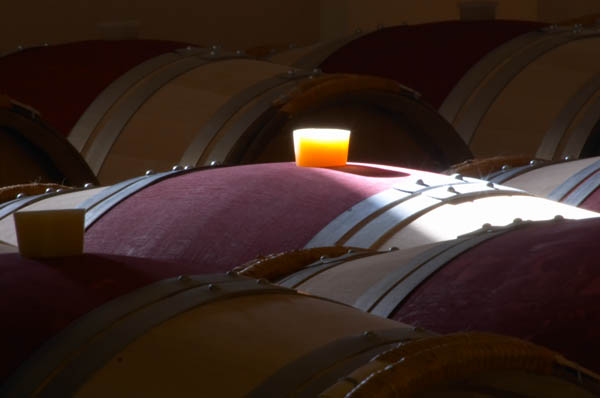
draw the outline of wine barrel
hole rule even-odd
[[[479,177],[493,182],[525,190],[531,193],[567,204],[595,211],[600,211],[600,193],[597,189],[600,185],[600,157],[595,157],[576,160],[551,161],[518,159],[499,157],[486,159],[478,159],[452,167],[450,172],[459,172],[466,175]]]
[[[600,229],[600,219],[576,220],[559,219],[542,222],[521,222],[505,227],[486,226],[479,232],[454,240],[390,252],[356,252],[320,260],[308,265],[298,262],[295,255],[274,256],[242,268],[239,273],[256,277],[273,275],[280,285],[344,302],[371,313],[423,327],[441,333],[478,330],[504,334],[525,339],[555,350],[597,372],[600,368],[600,363],[595,348],[600,337],[600,311],[596,303],[600,296],[600,270],[598,258],[593,249]],[[288,275],[281,277],[284,270],[289,270]]]
[[[511,338],[478,333],[438,336],[420,329],[368,314],[326,299],[314,297],[254,279],[224,274],[174,275],[191,271],[190,266],[124,257],[87,254],[50,261],[28,260],[15,254],[1,255],[3,300],[0,305],[11,322],[0,330],[3,351],[0,395],[7,397],[38,396],[133,396],[156,397],[172,395],[175,390],[177,396],[262,397],[294,397],[389,396],[387,384],[403,395],[433,391],[451,392],[462,391],[464,396],[481,397],[482,390],[495,396],[500,392],[540,397],[547,396],[550,391],[576,397],[587,397],[600,391],[598,377],[550,350]],[[36,290],[24,290],[23,285],[36,286]]]
[[[575,219],[595,217],[599,214],[530,195],[526,192],[460,176],[449,176],[410,169],[364,164],[355,164],[332,168],[312,168],[298,167],[292,163],[270,163],[263,164],[190,170],[177,170],[134,178],[112,186],[47,193],[18,199],[0,206],[0,240],[17,245],[12,213],[19,210],[41,210],[79,207],[86,209],[85,251],[200,264],[206,272],[224,272],[259,255],[307,247],[330,246],[351,246],[376,249],[393,247],[406,248],[449,239],[477,230],[485,223],[507,226],[516,218],[536,220],[552,219],[557,215]]]
[[[82,157],[70,144],[66,139],[48,126],[40,118],[38,112],[3,95],[0,95],[0,186],[37,182],[50,183],[63,183],[71,185],[82,185],[86,183],[97,183],[96,178]]]
[[[0,59],[0,76],[10,76],[10,80],[0,82],[0,86],[16,98],[29,102],[50,119],[56,121],[75,148],[79,150],[103,184],[110,184],[138,175],[148,169],[164,169],[174,164],[205,165],[215,162],[231,164],[294,160],[291,130],[303,127],[337,127],[353,130],[349,155],[352,161],[380,162],[439,171],[468,158],[471,153],[451,126],[411,90],[393,81],[372,77],[342,74],[324,75],[316,71],[306,71],[250,58],[241,53],[231,53],[215,48],[200,48],[153,41],[135,41],[115,42],[93,41],[29,49]],[[94,71],[105,68],[106,60],[116,59],[123,51],[132,53],[112,66],[87,88],[86,80],[94,80]],[[71,70],[74,64],[86,72],[83,80],[80,72],[73,76]],[[55,95],[57,86],[65,87],[58,99]],[[38,66],[52,64],[51,72]],[[35,92],[31,93],[31,81],[35,82]],[[70,117],[60,116],[68,110]]]
[[[306,67],[318,67],[329,73],[351,73],[375,75],[393,79],[418,91],[452,124],[477,157],[518,154],[556,160],[567,155],[577,158],[600,154],[597,147],[589,143],[598,141],[600,81],[600,55],[597,50],[600,40],[597,28],[546,26],[542,24],[516,21],[449,21],[429,24],[391,27],[305,48],[285,51],[268,57],[271,61]]]

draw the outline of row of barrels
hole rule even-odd
[[[81,155],[102,184],[113,183],[132,177],[148,169],[162,170],[174,164],[191,165],[208,165],[213,162],[232,164],[294,160],[291,131],[297,128],[315,126],[345,128],[352,130],[351,158],[358,161],[393,163],[401,156],[409,166],[440,170],[470,157],[470,152],[449,124],[411,90],[393,81],[370,76],[339,74],[323,74],[318,71],[297,69],[216,49],[197,48],[174,42],[167,51],[164,43],[155,41],[111,42],[97,41],[31,49],[0,59],[0,72],[11,79],[0,84],[10,96],[36,108],[50,124],[54,125]],[[98,63],[99,54],[103,60],[120,60],[114,65],[106,66],[107,62]],[[55,76],[49,79],[48,70],[55,71]],[[40,64],[47,65],[43,70],[36,70]]]
[[[0,388],[3,397],[37,396],[142,396],[299,397],[338,397],[443,396],[482,397],[514,396],[543,397],[552,396],[591,397],[600,395],[598,377],[554,352],[522,340],[484,333],[461,333],[442,336],[354,309],[327,299],[309,295],[247,277],[209,274],[169,277],[178,272],[193,272],[192,267],[137,258],[105,255],[88,255],[68,258],[58,263],[28,261],[16,256],[2,255],[3,271],[19,276],[16,280],[39,284],[37,299],[44,299],[42,307],[63,310],[53,316],[43,311],[34,323],[29,316],[16,316],[12,321],[28,326],[16,340],[17,344],[3,344],[3,361],[10,360],[44,333],[37,330],[44,321],[62,331],[45,344],[13,373]],[[41,304],[33,298],[27,296],[25,300],[35,309]],[[86,314],[67,326],[71,317]],[[12,337],[12,333],[2,329],[2,337]]]
[[[488,145],[526,157],[468,160],[443,174],[360,162],[333,168],[302,168],[276,161],[293,160],[290,130],[315,124],[353,129],[350,159],[441,171],[476,154],[487,156],[444,111],[443,101],[462,92],[462,104],[453,100],[459,117],[477,124],[507,109],[484,98],[500,98],[518,78],[530,81],[529,68],[547,84],[558,65],[570,88],[555,91],[552,103],[577,107],[570,124],[593,107],[594,87],[572,99],[567,54],[593,54],[594,32],[578,28],[576,32],[532,24],[499,21],[470,23],[457,22],[382,29],[332,43],[266,54],[260,59],[221,50],[154,41],[77,43],[26,50],[0,60],[11,77],[45,64],[45,73],[9,81],[16,86],[2,108],[15,122],[42,129],[63,160],[87,166],[85,179],[53,180],[80,187],[33,185],[10,187],[0,208],[1,313],[13,322],[0,332],[3,355],[0,370],[0,396],[162,396],[166,395],[351,397],[374,396],[600,396],[600,366],[596,353],[600,319],[597,307],[599,272],[593,245],[600,223],[597,175],[599,159],[564,160],[559,152],[547,157],[524,147],[505,149],[492,134]],[[470,55],[452,57],[454,76],[444,93],[438,95],[400,78],[371,72],[332,70],[326,65],[352,47],[381,48],[386,39],[446,37],[457,42],[484,28],[499,32]],[[85,255],[58,259],[26,259],[18,255],[14,212],[68,208],[85,209]],[[403,63],[424,72],[415,56],[412,63],[400,58],[375,63],[362,52],[352,54],[366,65],[380,64],[395,70]],[[11,124],[7,141],[25,148],[34,146]],[[106,58],[116,60],[91,80],[88,72]],[[548,123],[555,119],[545,103],[542,111],[530,111]],[[28,84],[40,102],[15,94]],[[567,132],[551,136],[563,147],[571,139]],[[436,65],[433,50],[420,64]],[[135,176],[147,168],[170,171]],[[573,72],[574,79],[593,72],[593,58],[588,72]],[[55,176],[73,166],[55,166]],[[521,102],[509,111],[527,112]],[[51,170],[52,158],[38,170]],[[260,163],[226,168],[222,164]],[[578,138],[594,142],[592,133]]]
[[[600,225],[600,214],[535,196],[520,190],[459,175],[451,176],[388,166],[353,164],[336,168],[302,168],[288,162],[177,170],[141,176],[110,186],[54,191],[12,200],[0,205],[2,292],[1,312],[13,319],[10,327],[2,328],[4,396],[132,395],[159,396],[174,390],[185,396],[200,391],[219,396],[379,396],[389,389],[400,394],[426,391],[427,396],[500,396],[504,394],[546,396],[556,387],[562,396],[598,396],[598,377],[546,349],[554,350],[596,372],[600,370],[595,348],[600,329],[597,305],[599,270],[593,244]],[[72,208],[85,208],[85,255],[67,258],[32,260],[16,255],[17,239],[12,218],[15,211]],[[506,338],[473,332],[484,331],[511,336]],[[548,348],[543,348],[510,338],[519,338]]]
[[[53,175],[41,175],[38,168],[31,173],[45,180],[81,185],[86,182],[108,184],[136,176],[148,169],[163,170],[173,164],[200,166],[215,163],[240,164],[293,160],[291,130],[302,127],[342,127],[353,131],[350,160],[381,163],[438,171],[470,158],[516,154],[550,160],[598,156],[599,61],[597,28],[547,26],[539,23],[511,21],[452,21],[419,25],[389,27],[307,47],[271,52],[228,52],[216,46],[206,48],[157,40],[91,41],[26,49],[0,58],[0,87],[12,100],[4,99],[2,127],[8,165],[33,147],[42,153],[28,156],[54,166]],[[23,125],[36,131],[36,136],[49,137],[43,142],[33,140]],[[16,177],[4,176],[4,184],[26,182]],[[74,149],[65,149],[65,137]],[[28,104],[30,112],[18,104]]]

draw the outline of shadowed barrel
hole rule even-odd
[[[389,252],[361,251],[314,261],[302,261],[293,253],[268,258],[238,269],[242,274],[269,278],[284,286],[341,301],[374,314],[421,326],[440,333],[464,331],[487,331],[519,337],[553,349],[595,371],[600,370],[600,363],[592,347],[599,338],[600,312],[595,304],[600,294],[600,264],[594,252],[595,240],[600,228],[600,219],[562,220],[517,223],[506,227],[487,226],[478,232],[453,240]]]
[[[176,164],[198,166],[220,163],[236,164],[294,160],[291,131],[305,127],[332,127],[352,130],[349,158],[354,161],[378,162],[439,171],[469,157],[470,151],[451,126],[412,90],[394,81],[376,77],[344,74],[323,74],[319,71],[292,68],[250,58],[239,52],[231,53],[218,48],[203,48],[168,42],[144,40],[93,41],[27,49],[0,59],[0,76],[11,76],[0,82],[0,86],[16,99],[29,103],[61,131],[81,154],[102,183],[114,183],[140,174],[149,169],[164,169]]]
[[[321,397],[363,396],[386,397],[390,388],[402,394],[462,392],[463,396],[480,397],[482,390],[493,396],[507,393],[543,397],[552,392],[575,397],[587,397],[598,392],[598,377],[549,350],[513,338],[477,333],[437,336],[423,330],[362,312],[326,299],[314,297],[254,279],[224,274],[186,274],[192,270],[189,265],[120,256],[91,254],[52,260],[26,260],[15,254],[1,255],[2,267],[3,313],[12,316],[12,322],[3,328],[0,392],[5,397],[38,396],[91,396],[140,395],[151,397],[170,395],[175,391],[178,396]],[[24,284],[37,286],[35,290],[22,290]]]
[[[37,111],[6,96],[0,94],[0,187],[10,185],[36,182],[41,183],[56,183],[82,186],[86,183],[97,183],[96,178],[83,158],[62,135],[45,124]]]
[[[548,159],[557,159],[567,155],[575,158],[598,155],[598,116],[600,88],[598,43],[600,39],[596,27],[568,26],[552,26],[531,22],[499,21],[452,21],[389,27],[303,48],[291,49],[268,56],[273,62],[305,67],[319,67],[329,73],[352,73],[374,75],[393,79],[418,91],[452,124],[476,156],[512,155],[517,154]]]

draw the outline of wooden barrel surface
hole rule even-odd
[[[103,42],[91,42],[38,48],[11,55],[0,60],[0,72],[18,76],[23,72],[48,75],[48,70],[30,70],[48,58],[57,64],[70,64],[77,60],[91,70],[97,69],[96,57],[100,54],[111,60],[127,47],[132,53],[143,52],[146,60],[128,69],[118,63],[120,74],[112,73],[112,82],[102,75],[103,90],[98,93],[99,81],[84,93],[86,98],[95,95],[85,110],[74,112],[79,118],[75,123],[62,122],[69,140],[80,152],[103,184],[112,183],[143,173],[147,169],[165,169],[175,164],[206,165],[215,162],[234,164],[293,160],[292,129],[304,127],[334,127],[351,129],[352,134],[349,158],[354,161],[380,162],[418,168],[438,170],[468,158],[470,152],[451,126],[411,90],[395,82],[379,78],[341,74],[325,75],[249,58],[240,53],[230,53],[217,49],[186,47],[178,49],[164,48],[164,43],[158,42],[158,55],[151,57],[147,54],[153,42],[139,41],[143,44],[138,51],[138,42],[127,41],[114,48]],[[85,84],[56,68],[51,79],[64,85]],[[27,86],[21,95],[20,79],[12,78],[8,91],[12,96],[27,95]],[[38,97],[41,114],[61,113],[61,109],[47,108]],[[61,102],[42,84],[39,89],[50,96],[45,101]],[[71,101],[77,101],[77,90],[63,94]],[[87,56],[91,48],[95,50],[94,57]]]
[[[599,154],[597,144],[598,140],[600,81],[598,74],[600,59],[598,30],[594,27],[546,27],[542,24],[512,21],[452,21],[420,25],[392,27],[302,49],[289,50],[269,57],[274,62],[283,62],[292,65],[319,67],[327,72],[361,73],[392,78],[422,93],[457,130],[476,156],[487,156],[520,154],[549,159],[565,156],[580,157]]]
[[[446,21],[422,24],[385,27],[371,32],[356,32],[352,35],[327,42],[279,51],[267,56],[270,61],[302,68],[321,68],[325,71],[333,73],[344,72],[380,76],[399,81],[421,93],[435,108],[439,108],[466,72],[475,67],[480,60],[500,46],[520,36],[542,28],[545,24],[532,22],[495,20],[493,21]]]
[[[181,43],[150,40],[100,40],[98,41],[86,41],[61,45],[28,48],[1,58],[0,62],[1,76],[0,85],[4,93],[39,110],[45,120],[59,132],[66,136],[77,123],[78,119],[93,102],[95,98],[113,82],[133,67],[162,54],[186,46]],[[68,76],[70,80],[60,79],[50,77]],[[112,56],[109,63],[106,58],[109,51]],[[132,44],[136,46],[136,51],[131,51]],[[42,56],[51,52],[53,56]],[[28,76],[19,80],[18,76]]]
[[[333,246],[350,246],[378,249],[394,246],[404,248],[450,239],[480,229],[483,224],[508,225],[516,218],[527,220],[547,220],[559,215],[574,219],[598,217],[598,213],[591,212],[533,196],[522,191],[467,178],[462,179],[428,172],[385,166],[357,164],[336,168],[303,168],[291,163],[264,164],[190,170],[179,170],[139,177],[112,186],[50,193],[22,198],[0,205],[0,240],[16,246],[16,236],[12,214],[16,211],[81,207],[86,209],[85,251],[195,263],[207,267],[204,272],[224,272],[256,256],[304,247]]]
[[[0,95],[0,186],[4,186],[23,183],[42,182],[47,183],[52,182],[73,185],[82,185],[86,183],[97,183],[96,178],[85,161],[66,139],[43,122],[36,111],[5,96]]]
[[[219,387],[223,396],[241,396],[280,367],[318,347],[356,334],[358,343],[363,331],[397,330],[362,347],[371,349],[373,355],[386,346],[398,341],[429,335],[404,325],[360,312],[329,301],[297,294],[293,291],[257,283],[256,280],[223,275],[197,276],[193,266],[186,264],[173,264],[130,257],[90,254],[53,260],[27,260],[15,254],[4,254],[2,258],[2,314],[12,319],[11,326],[2,328],[2,396],[28,396],[35,392],[41,396],[54,396],[123,395],[165,396],[170,390],[189,396],[194,391],[217,397]],[[135,353],[119,352],[130,344],[149,344],[154,348],[144,350],[155,359],[149,361]],[[205,354],[212,362],[201,378],[188,376],[198,371],[196,366]],[[213,377],[231,373],[239,374],[239,379],[226,388]],[[300,319],[308,325],[321,325],[311,331],[302,332],[289,326]],[[170,336],[157,339],[155,333],[162,334],[166,328]],[[261,367],[255,367],[253,355],[259,355]],[[189,355],[190,345],[198,349],[196,355]],[[22,285],[35,286],[36,290],[23,290]],[[220,351],[229,345],[231,354]],[[107,374],[111,381],[104,383]],[[110,374],[116,370],[121,376]],[[116,364],[120,369],[110,369]]]
[[[294,271],[293,264],[284,264],[298,257],[292,255],[287,260],[285,255],[263,260],[255,271],[254,267],[243,268],[240,274],[261,277],[271,268],[287,267],[292,272],[283,278],[275,277],[280,285],[341,301],[377,315],[388,317],[443,333],[463,331],[486,331],[519,337],[553,349],[595,371],[600,371],[600,365],[595,348],[600,337],[600,311],[596,303],[600,296],[600,263],[593,249],[600,229],[600,219],[558,220],[517,224],[501,228],[491,226],[484,231],[460,239],[389,252],[357,252],[320,260]]]
[[[514,164],[511,159],[498,158],[478,159],[451,168],[452,172],[459,172],[469,176],[486,179],[492,182],[510,186],[521,189],[534,194],[574,206],[596,211],[600,211],[600,173],[600,157],[595,157],[576,160],[565,160],[558,162],[535,160],[526,163],[520,162]]]
[[[91,254],[54,260],[28,260],[13,254],[1,255],[3,277],[0,281],[5,298],[0,305],[11,323],[0,330],[3,351],[0,393],[7,397],[38,396],[134,396],[159,397],[174,394],[180,396],[317,397],[387,397],[389,385],[402,394],[423,393],[427,394],[458,393],[468,397],[483,397],[529,392],[527,396],[546,397],[550,391],[575,397],[590,397],[599,392],[598,377],[548,349],[511,338],[477,333],[437,336],[423,330],[362,312],[326,299],[314,297],[254,279],[224,274],[186,274],[193,270],[190,266],[128,257]],[[24,284],[37,286],[32,292],[21,289]]]

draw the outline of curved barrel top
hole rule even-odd
[[[395,319],[443,333],[466,330],[487,330],[523,338],[555,350],[597,372],[600,368],[600,361],[593,347],[599,339],[600,311],[597,303],[600,298],[600,270],[595,246],[600,227],[600,218],[584,220],[568,220],[552,223],[540,223],[505,233],[481,243],[451,260],[412,292],[393,315]],[[588,341],[592,346],[585,346]]]
[[[223,272],[258,256],[302,247],[329,222],[363,200],[389,188],[417,172],[405,169],[354,165],[336,169],[298,167],[291,163],[269,163],[207,170],[183,174],[166,179],[148,187],[127,198],[97,220],[86,232],[85,251],[111,253],[197,263],[207,267],[204,272]]]
[[[29,48],[0,58],[0,92],[8,95],[35,108],[49,124],[67,136],[79,118],[96,97],[113,81],[135,66],[154,57],[188,45],[176,42],[152,40],[122,40],[116,41],[96,40]]]
[[[451,21],[412,25],[406,25],[380,29],[350,42],[328,57],[321,65],[321,69],[326,72],[339,72],[375,75],[393,79],[420,92],[429,103],[438,108],[454,86],[468,70],[493,49],[518,36],[540,28],[546,25],[534,22],[496,20],[494,21]]]

